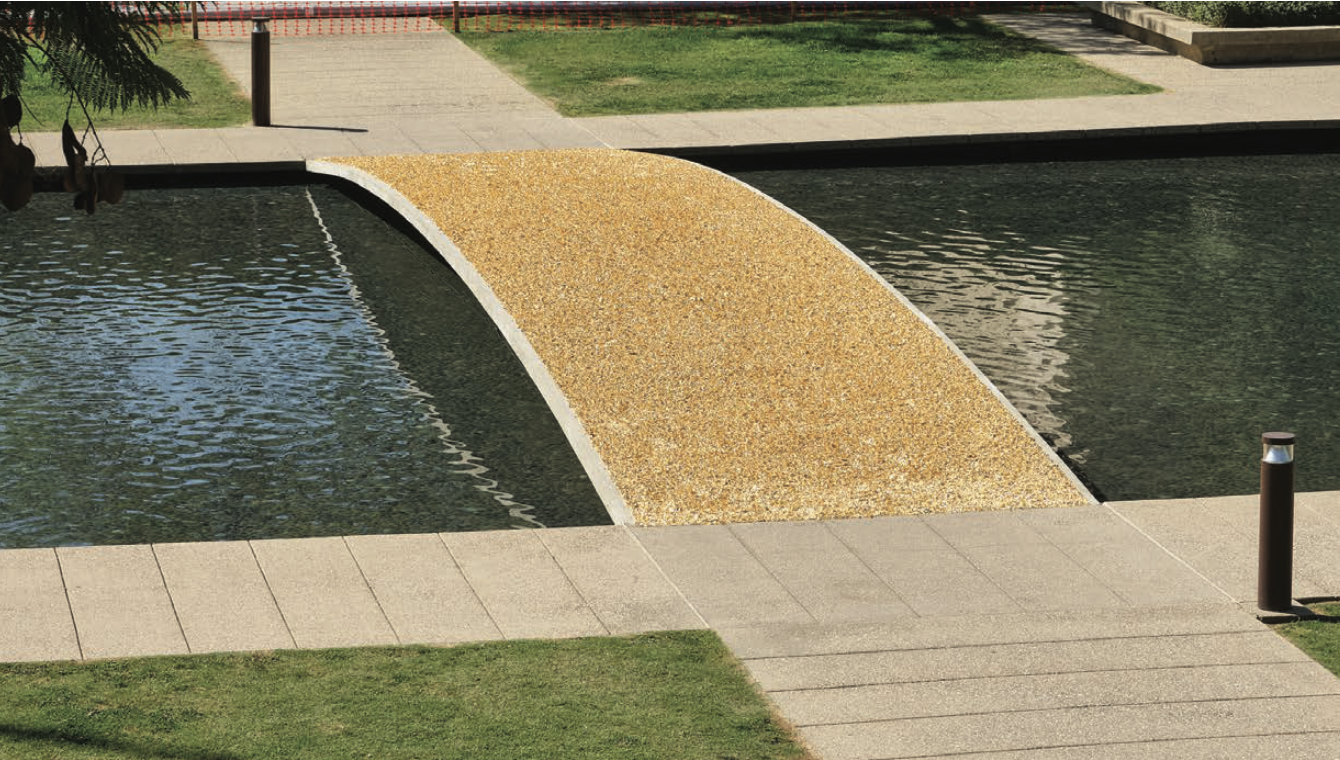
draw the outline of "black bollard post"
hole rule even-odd
[[[1293,608],[1292,595],[1292,568],[1294,509],[1294,447],[1296,436],[1291,433],[1274,432],[1263,434],[1263,454],[1261,466],[1260,524],[1258,580],[1258,608],[1273,612],[1288,612]]]
[[[261,127],[270,126],[270,33],[268,27],[269,18],[256,17],[252,19],[253,25],[251,44],[252,48],[252,114],[254,126]]]

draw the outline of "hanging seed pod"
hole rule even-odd
[[[83,208],[89,216],[95,213],[98,197],[96,184],[89,181],[89,177],[85,176],[84,183],[88,188],[82,194],[84,201]]]
[[[26,206],[30,201],[34,192],[34,183],[32,174],[23,175],[13,172],[6,172],[0,180],[0,201],[8,211],[16,211]]]
[[[3,117],[5,127],[14,127],[19,125],[22,115],[22,106],[19,98],[12,94],[0,100],[0,117]]]
[[[67,119],[62,126],[62,149],[66,163],[66,171],[64,175],[64,187],[67,192],[73,192],[87,189],[87,179],[85,169],[87,158],[87,152],[77,138]]]
[[[15,144],[8,130],[0,131],[0,171],[7,172],[17,171],[21,168],[18,150],[19,146]]]
[[[124,193],[124,176],[115,172],[104,172],[96,176],[96,189],[100,200],[109,204],[116,204],[120,202]]]
[[[34,152],[27,145],[19,144],[14,149],[18,171],[31,177],[35,171],[36,161]]]

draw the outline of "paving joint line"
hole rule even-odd
[[[392,633],[397,645],[403,645],[404,642],[386,612],[381,601],[367,578],[365,573],[348,543],[348,536],[341,536],[340,540],[359,573],[366,587]]]
[[[1240,601],[1193,566],[1186,560],[1156,539],[1124,514],[1112,506],[1111,502],[1105,502],[1101,505],[1111,513],[1115,515],[1164,552],[1178,562],[1221,594],[1232,603],[1236,604]]]
[[[885,586],[894,596],[905,607],[917,618],[924,618],[898,591],[887,579],[874,570],[860,553],[843,539],[831,526],[830,521],[820,521],[823,528],[836,540],[849,551],[868,572]]]
[[[1129,707],[1160,707],[1165,706],[1275,701],[1340,696],[1340,694],[1330,692],[1318,694],[1292,694],[1257,697],[1236,697],[1212,699],[1186,699],[1142,702],[1117,702],[1079,705],[1060,705],[1052,707],[1011,709],[956,713],[942,713],[867,720],[820,723],[794,723],[798,727],[804,728],[823,727],[858,726],[950,718],[967,718],[1004,715],[1018,715],[1034,713],[1093,710]]]
[[[1140,739],[1093,743],[1040,745],[987,750],[978,749],[925,755],[871,758],[870,760],[926,760],[936,758],[974,756],[985,754],[1012,754],[1060,749],[1074,749],[1125,746],[1192,741],[1211,741],[1229,739],[1242,739],[1276,737],[1340,735],[1340,730],[1323,730],[1321,731],[1304,731],[1193,736],[1149,739]]]
[[[500,639],[506,639],[507,637],[478,593],[468,576],[441,533],[434,533],[438,540],[445,550],[453,565],[477,602]]]
[[[1109,585],[1099,576],[1083,564],[1062,546],[1045,533],[1021,519],[1021,521],[1037,534],[1046,542],[1100,586],[1110,592],[1119,600],[1125,603],[1127,607],[1133,609],[1137,607],[1134,600],[1121,593],[1117,588]]]
[[[1235,630],[1183,633],[1133,635],[1129,636],[1109,636],[1062,639],[1003,641],[980,644],[968,644],[888,649],[860,650],[845,652],[826,652],[789,655],[774,655],[746,658],[746,662],[770,660],[797,659],[904,652],[941,651],[1003,647],[1118,641],[1149,639],[1188,638],[1206,636],[1247,635],[1256,636],[1274,632],[1267,630]]]
[[[1314,661],[1308,660],[1286,660],[1243,663],[1239,662],[1223,662],[1156,668],[1127,668],[1097,669],[1070,671],[1048,671],[1033,673],[1018,673],[993,676],[969,676],[953,679],[940,679],[866,682],[827,687],[769,690],[764,690],[769,694],[818,692],[913,684],[928,684],[1013,678],[1051,677],[1073,675],[1096,675],[1108,673],[1117,673],[1183,669],[1188,670],[1242,666],[1306,665]],[[1323,696],[1340,696],[1340,692],[1332,692]]]
[[[1279,666],[1310,665],[1313,661],[1309,660],[1285,660],[1221,663],[1207,663],[1145,667],[1053,671],[930,679],[918,679],[895,681],[874,682],[805,688],[771,689],[765,692],[769,694],[783,694],[840,691],[845,690],[865,689],[873,687],[982,681],[1039,678],[1074,675],[1092,675],[1112,673],[1157,672],[1168,671]],[[1340,695],[1340,684],[1335,692],[1329,692],[1324,695]]]
[[[193,653],[192,645],[185,633],[172,593],[166,580],[165,574],[156,553],[155,545],[151,543],[148,547],[155,563],[164,592],[167,598],[180,634],[185,645],[188,654]]]
[[[712,630],[713,628],[688,598],[680,587],[671,579],[657,559],[640,540],[634,531],[632,525],[625,524],[619,526],[634,542],[669,586],[674,590],[676,594],[702,625],[704,630]]]
[[[1019,612],[1037,615],[1038,611],[1027,608],[1012,594],[1001,585],[995,578],[988,574],[963,552],[961,548],[952,542],[928,520],[921,516],[918,516],[922,523],[935,534],[956,554],[976,572],[985,579],[1002,594],[1013,603]]]
[[[256,554],[254,548],[254,542],[250,540],[245,542],[268,593],[283,624],[286,632],[294,649],[298,648],[295,637],[292,632],[286,616],[274,593],[270,583]]]
[[[613,635],[609,626],[597,611],[570,576],[544,538],[541,530],[534,540],[538,542],[563,577],[565,581],[581,601],[584,606],[591,614],[604,631],[606,636]]]
[[[740,536],[736,531],[735,524],[726,524],[726,531],[758,564],[809,617],[816,624],[821,622],[818,618],[775,573]]]
[[[86,659],[82,646],[82,642],[79,630],[79,626],[74,614],[68,586],[64,574],[63,566],[57,548],[51,548],[52,554],[56,562],[66,605],[66,609],[72,625],[75,636],[76,647],[79,655],[78,659],[82,661]]]

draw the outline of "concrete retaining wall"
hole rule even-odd
[[[1114,31],[1149,45],[1175,53],[1201,64],[1227,64],[1265,62],[1340,60],[1340,26],[1276,27],[1249,29],[1224,29],[1205,26],[1149,7],[1139,2],[1082,2],[1091,12],[1094,25]]]

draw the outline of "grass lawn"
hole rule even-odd
[[[571,758],[725,759],[803,758],[807,755],[787,737],[721,641],[711,632],[675,632],[620,638],[501,642],[445,648],[385,648],[170,657],[78,663],[0,664],[0,756],[7,760],[189,758],[196,760],[462,759]]]
[[[179,77],[192,96],[190,101],[175,101],[159,109],[139,108],[117,112],[93,111],[94,124],[99,130],[113,128],[207,128],[247,124],[251,116],[249,102],[213,59],[202,43],[189,39],[163,40],[156,57],[156,62]],[[25,131],[58,131],[66,118],[68,97],[35,71],[30,62],[24,82],[23,98],[27,107],[21,125]],[[70,116],[71,123],[79,133],[85,122],[83,113],[76,105]]]
[[[1340,678],[1340,602],[1327,603],[1310,605],[1313,610],[1323,616],[1317,620],[1303,621],[1276,626],[1277,631]]]
[[[903,17],[804,22],[766,26],[712,27],[646,27],[598,30],[463,32],[460,38],[569,116],[867,104],[1051,98],[1156,92],[1157,88],[1092,67],[1060,51],[974,17]]]

